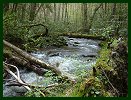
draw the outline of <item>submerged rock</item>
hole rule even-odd
[[[61,54],[58,52],[50,54],[47,56],[51,57],[55,56],[59,56]]]

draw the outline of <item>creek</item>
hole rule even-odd
[[[68,45],[60,48],[54,47],[43,48],[37,51],[32,52],[31,55],[33,55],[35,57],[45,61],[45,62],[57,67],[62,73],[72,78],[77,80],[80,77],[84,76],[88,74],[87,71],[89,71],[96,62],[96,58],[99,56],[98,53],[100,47],[97,45],[101,42],[97,40],[86,39],[80,38],[71,38],[65,37],[66,40]],[[31,71],[29,71],[25,68],[19,69],[20,71],[21,79],[28,83],[36,85],[41,85],[46,86],[54,83],[54,80],[50,77],[39,76],[35,73]],[[23,87],[13,86],[5,86],[10,83],[8,81],[4,81],[3,86],[3,96],[5,97],[20,96],[27,91],[26,90]],[[15,79],[12,77],[10,77],[10,79]]]

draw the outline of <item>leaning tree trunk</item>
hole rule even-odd
[[[32,62],[30,62],[26,60],[21,57],[18,57],[11,54],[7,52],[3,52],[4,59],[9,58],[9,61],[7,62],[15,62],[16,65],[20,65],[22,67],[26,67],[26,68],[31,70],[38,74],[38,75],[43,76],[46,72],[47,71],[43,68],[41,68],[41,67],[31,63]]]
[[[90,19],[90,24],[88,28],[89,30],[88,32],[90,33],[90,28],[91,29],[95,15],[96,15],[96,13],[102,5],[102,3],[97,7],[95,8],[92,16]]]
[[[73,82],[76,80],[72,78],[68,75],[66,75],[60,71],[57,67],[53,66],[50,65],[41,60],[34,57],[24,51],[17,47],[4,40],[3,41],[4,45],[10,48],[23,57],[30,62],[34,64],[38,65],[43,68],[48,69],[55,73],[56,75],[60,76],[64,79],[66,79],[72,82]]]
[[[27,53],[15,46],[4,40],[3,41],[5,46],[6,46],[12,49],[26,59],[31,62],[37,64],[43,68],[48,69],[52,71],[57,75],[61,75],[61,73],[58,68],[55,67],[48,64],[43,61],[36,58]]]

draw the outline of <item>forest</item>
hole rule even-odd
[[[128,97],[128,3],[3,3],[3,97]]]

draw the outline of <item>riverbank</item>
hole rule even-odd
[[[20,71],[22,75],[23,80],[32,84],[43,85],[44,87],[54,83],[60,84],[53,87],[56,87],[50,90],[51,91],[44,96],[50,97],[54,96],[67,97],[77,97],[75,96],[82,97],[113,97],[126,96],[127,94],[127,82],[127,64],[127,54],[128,52],[126,47],[127,47],[124,41],[118,41],[118,39],[115,39],[111,42],[103,41],[100,43],[96,41],[88,39],[68,38],[66,36],[66,40],[69,46],[61,48],[56,47],[43,49],[40,49],[44,51],[37,51],[30,54],[39,59],[46,61],[46,63],[50,64],[56,67],[58,67],[58,69],[62,71],[62,73],[67,75],[74,80],[72,83],[64,79],[64,80],[59,77],[53,75],[51,71],[45,70],[45,75],[41,77],[31,71],[27,71],[26,69]],[[39,94],[40,97],[42,93],[38,93],[40,92],[33,89],[31,89],[33,90],[28,92],[24,95],[27,96],[35,96],[34,91]],[[6,52],[9,52],[14,54],[14,52],[9,51],[11,50],[6,50]],[[43,88],[37,88],[41,91],[43,91]],[[9,91],[12,91],[11,88],[8,88]],[[100,45],[102,49],[99,49],[99,47]],[[97,55],[98,49],[99,53]],[[123,80],[124,84],[121,82]],[[13,94],[17,96],[19,95],[15,94]],[[123,88],[120,87],[123,86]],[[34,78],[33,80],[31,79]]]

